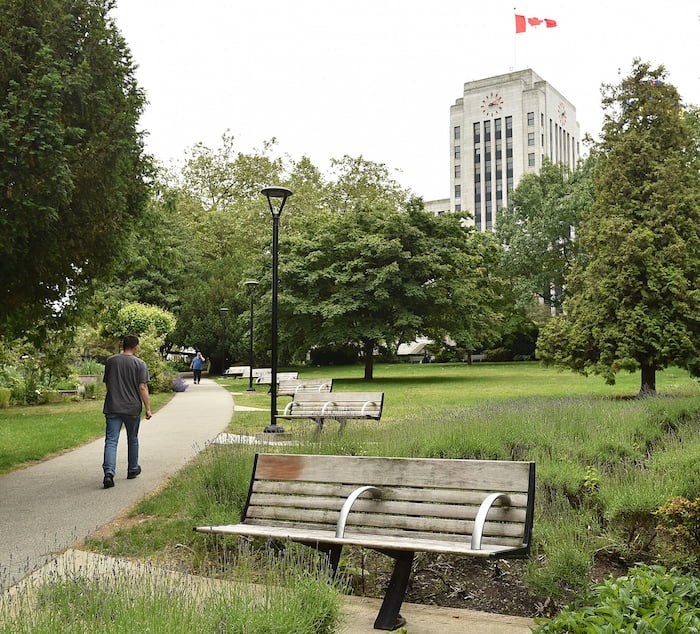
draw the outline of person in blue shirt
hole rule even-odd
[[[201,381],[201,375],[205,360],[201,352],[197,352],[197,354],[193,360],[191,364],[191,369],[193,370],[194,380],[194,384],[199,384]]]

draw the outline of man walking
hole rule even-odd
[[[126,335],[122,343],[122,353],[110,356],[105,363],[104,381],[107,391],[103,409],[106,419],[106,424],[103,469],[104,475],[103,484],[104,488],[114,487],[114,477],[116,470],[117,447],[122,424],[126,427],[128,454],[127,480],[135,478],[142,472],[139,462],[139,443],[138,436],[142,403],[146,412],[146,420],[152,417],[148,388],[149,376],[148,369],[144,361],[135,356],[139,345],[139,338],[133,335]]]

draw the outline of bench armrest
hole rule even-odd
[[[508,504],[509,502],[509,496],[504,493],[493,493],[486,497],[481,504],[477,513],[474,523],[472,534],[471,548],[474,550],[481,550],[481,543],[483,530],[488,512],[497,500],[502,499]]]
[[[363,416],[365,415],[365,411],[368,406],[376,405],[376,402],[374,401],[366,401],[363,405],[361,410],[360,415]]]
[[[335,404],[334,403],[334,402],[329,400],[324,403],[321,412],[321,416],[325,415],[326,411],[327,408]]]
[[[378,496],[382,495],[379,488],[372,486],[363,486],[354,490],[345,501],[341,509],[337,523],[335,537],[341,539],[344,535],[345,527],[349,513],[355,501],[363,494],[367,492],[371,492]]]
[[[294,401],[290,401],[285,407],[282,415],[285,416],[289,415],[291,411]]]

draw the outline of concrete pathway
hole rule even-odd
[[[126,480],[126,439],[124,430],[120,437],[115,488],[104,490],[102,485],[103,438],[47,461],[0,476],[0,588],[5,588],[51,560],[54,555],[81,541],[98,528],[110,522],[150,492],[158,488],[229,424],[233,413],[233,401],[229,392],[211,380],[204,379],[196,386],[189,381],[187,391],[178,394],[149,420],[143,419],[140,428],[140,461],[144,471],[137,479]],[[100,417],[94,422],[100,429],[104,429],[104,419]]]

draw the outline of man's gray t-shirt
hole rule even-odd
[[[103,409],[103,414],[119,414],[131,416],[137,416],[141,414],[142,402],[139,387],[142,383],[147,384],[150,379],[146,363],[136,356],[127,354],[117,354],[108,358],[105,364],[104,382],[108,387]]]

